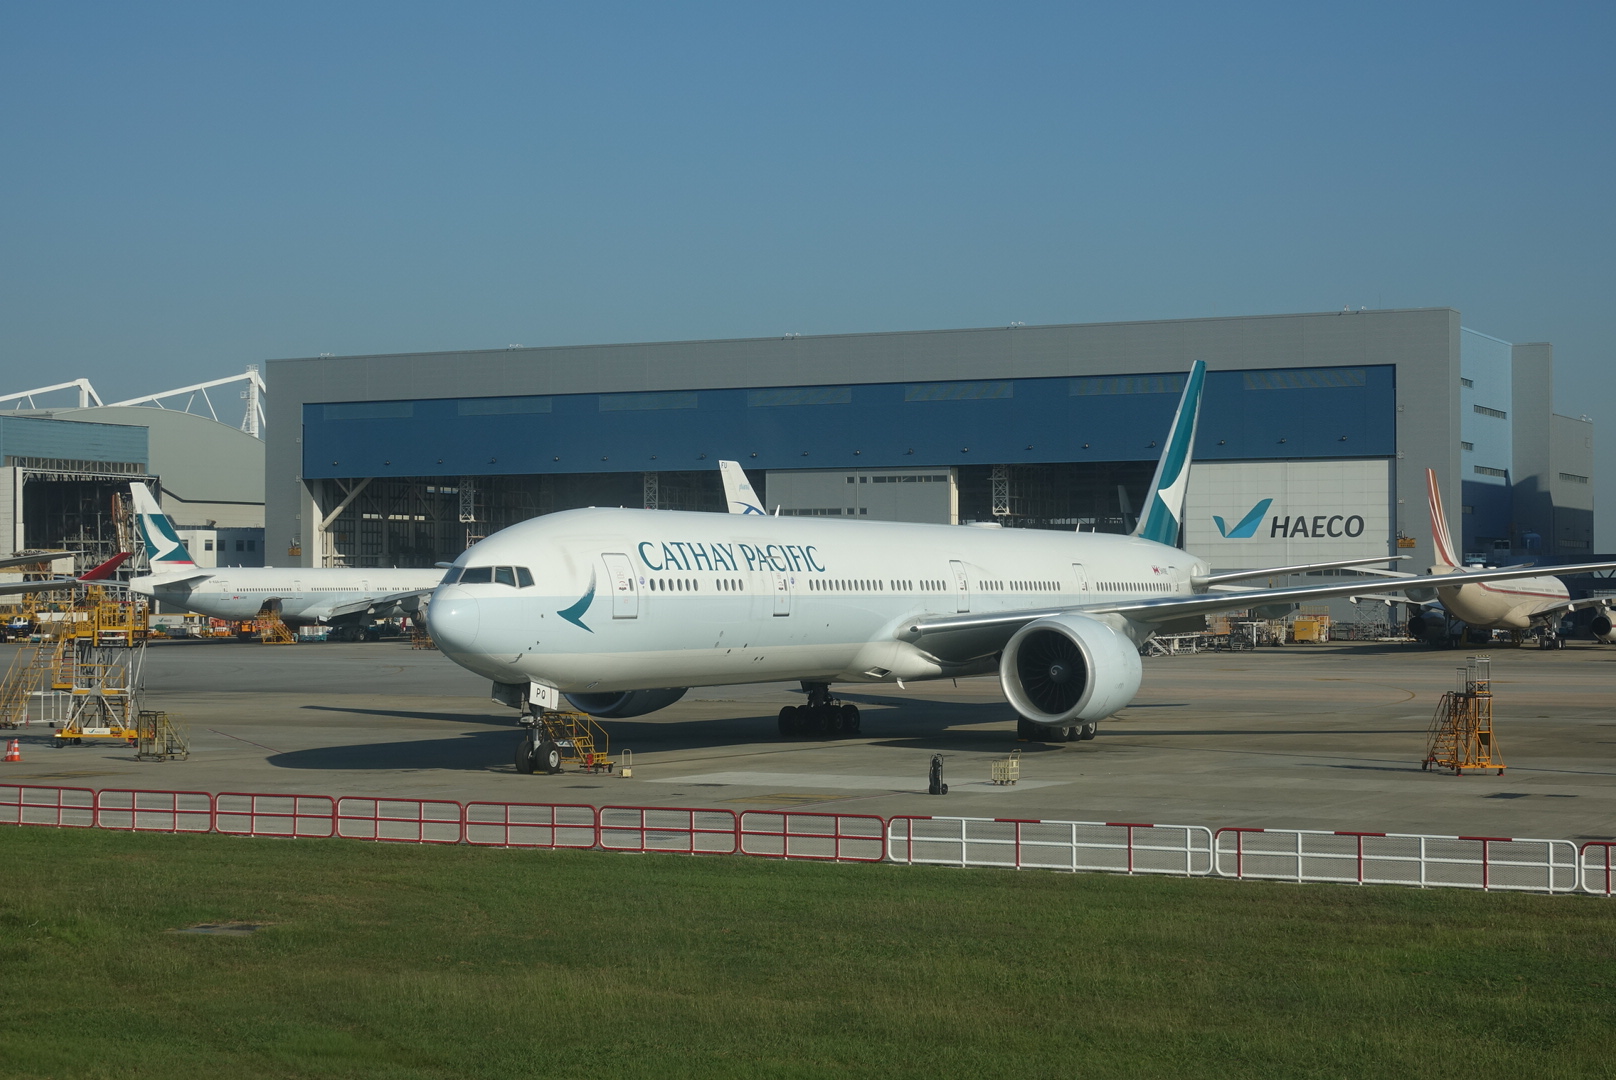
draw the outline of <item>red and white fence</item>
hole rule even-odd
[[[520,803],[320,795],[65,788],[0,783],[0,825],[300,838],[344,838],[403,843],[729,855],[784,859],[1236,878],[1329,883],[1376,884],[1616,896],[1616,841],[1590,841],[1579,846],[1564,840],[1185,826],[1169,824],[905,815],[893,817],[818,812]]]
[[[892,862],[959,866],[1202,876],[1212,873],[1212,832],[1204,827],[1175,825],[919,816],[901,816],[890,819],[887,830],[887,856]]]
[[[1579,887],[1579,854],[1575,843],[1560,840],[1238,828],[1219,829],[1214,838],[1216,870],[1219,876],[1275,880],[1470,888],[1490,891],[1571,892]]]

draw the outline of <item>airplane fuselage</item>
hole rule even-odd
[[[1104,534],[616,509],[564,511],[513,526],[469,548],[433,595],[429,618],[435,642],[452,660],[501,684],[537,682],[575,693],[792,680],[868,683],[926,679],[993,671],[993,662],[948,665],[894,635],[900,626],[920,617],[1077,606],[1131,598],[1191,595],[1191,577],[1206,574],[1205,562],[1176,548],[1137,538]],[[1116,615],[1095,617],[1138,639],[1149,632]],[[511,582],[455,580],[487,569]]]
[[[268,601],[278,601],[283,621],[293,625],[329,621],[329,612],[379,596],[433,588],[444,576],[441,569],[291,568],[221,567],[171,571],[135,578],[128,583],[131,590],[170,606],[215,618],[239,621],[253,619]],[[389,610],[369,612],[370,618],[385,617],[408,609],[389,604]]]
[[[1437,595],[1449,613],[1470,626],[1480,629],[1525,630],[1531,625],[1534,610],[1546,605],[1569,600],[1569,594],[1565,585],[1556,577],[1534,577],[1510,580],[1449,586],[1437,589]],[[1438,567],[1433,572],[1461,573],[1464,571]]]

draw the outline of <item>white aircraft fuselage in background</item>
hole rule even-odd
[[[176,608],[215,618],[242,622],[256,617],[268,601],[277,601],[282,619],[290,625],[321,623],[361,615],[373,620],[414,612],[419,595],[434,588],[442,578],[442,570],[242,567],[219,567],[188,571],[171,571],[134,578],[129,583],[130,590]],[[408,593],[418,594],[416,599],[400,601],[386,599]]]
[[[296,625],[320,623],[355,624],[417,612],[423,598],[443,579],[442,569],[354,568],[197,567],[185,548],[170,518],[163,512],[145,483],[130,483],[132,501],[152,573],[129,580],[128,589],[166,605],[210,617],[236,621],[252,620],[269,604],[285,622]]]

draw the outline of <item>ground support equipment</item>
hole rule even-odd
[[[137,718],[137,760],[184,760],[188,758],[188,740],[165,711],[141,710]]]
[[[576,763],[582,772],[612,772],[616,762],[609,756],[609,736],[603,727],[585,713],[543,709],[523,715],[524,730],[516,747],[515,764],[518,771],[527,774],[537,772],[560,773],[567,762]]]
[[[1490,690],[1490,658],[1486,656],[1468,657],[1466,666],[1458,669],[1458,689],[1445,693],[1436,710],[1429,733],[1427,753],[1421,769],[1450,769],[1458,776],[1466,770],[1495,769],[1500,776],[1506,768],[1492,729],[1492,696]]]
[[[1006,759],[998,759],[991,762],[991,782],[996,785],[1003,786],[1012,786],[1018,782],[1021,762],[1021,749],[1014,749]]]

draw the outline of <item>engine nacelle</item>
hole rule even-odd
[[[579,711],[602,718],[628,718],[647,714],[672,705],[683,697],[689,688],[668,688],[617,692],[565,694],[566,699]]]
[[[1108,716],[1129,704],[1139,689],[1143,672],[1138,648],[1125,634],[1100,621],[1080,615],[1058,615],[1030,622],[1009,640],[1000,658],[1000,682],[1016,712],[1035,724],[1053,727],[1078,721],[1095,721]]]
[[[1595,639],[1604,643],[1611,643],[1616,642],[1616,623],[1613,623],[1613,613],[1611,608],[1601,608],[1590,623],[1590,629]]]

